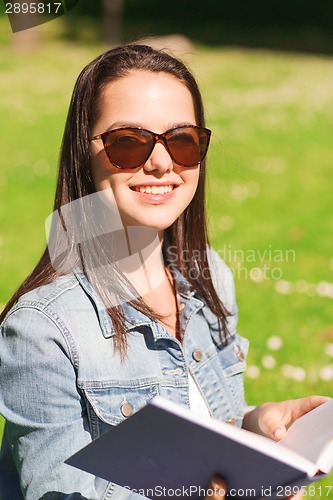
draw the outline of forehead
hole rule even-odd
[[[143,87],[151,89],[155,88],[164,90],[171,89],[174,91],[190,93],[185,83],[175,76],[166,72],[154,72],[147,70],[134,69],[129,71],[123,76],[112,81],[106,83],[100,93],[100,97],[111,92],[125,92],[129,91],[136,94],[136,90]]]
[[[100,119],[107,115],[113,119],[119,119],[123,116],[126,121],[132,118],[138,118],[138,114],[144,120],[146,115],[151,115],[166,114],[172,120],[181,119],[181,115],[185,115],[183,120],[192,120],[195,113],[192,95],[186,85],[176,77],[167,73],[161,72],[156,73],[148,71],[138,70],[133,70],[126,75],[116,80],[106,84],[101,91],[98,100],[98,114]]]

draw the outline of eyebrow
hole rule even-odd
[[[108,131],[119,128],[123,128],[132,127],[137,128],[146,129],[146,127],[142,126],[143,125],[137,122],[124,122],[118,121],[113,123],[104,131]],[[196,125],[196,123],[182,122],[175,122],[167,126],[166,130],[174,129],[172,128],[190,125]]]
[[[124,122],[119,121],[112,123],[106,130],[108,131],[113,129],[120,128],[132,127],[143,128],[139,123],[133,122]]]

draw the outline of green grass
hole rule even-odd
[[[329,296],[317,295],[319,282],[333,282],[333,258],[330,237],[333,227],[332,204],[332,166],[331,139],[333,119],[332,109],[333,99],[332,93],[333,73],[330,59],[315,57],[264,52],[213,50],[196,60],[207,104],[208,123],[214,131],[213,146],[210,156],[208,205],[211,223],[212,240],[216,249],[220,249],[235,272],[238,301],[240,313],[239,331],[250,339],[252,347],[247,361],[261,370],[262,376],[254,381],[246,379],[248,401],[255,404],[263,400],[302,396],[315,392],[332,395],[331,381],[326,382],[320,378],[321,368],[332,363],[325,351],[326,345],[333,341],[332,300],[332,286]],[[281,367],[285,364],[302,367],[305,371],[304,380],[297,382],[281,376]],[[267,338],[273,335],[281,337],[284,346],[277,352],[270,352],[266,345]],[[262,356],[275,355],[276,367],[266,370],[261,364]],[[291,293],[281,295],[281,280],[288,282]],[[305,283],[306,293],[302,291],[302,279]]]
[[[232,268],[235,274],[239,312],[239,333],[250,339],[251,347],[248,358],[249,372],[245,379],[248,402],[253,405],[265,400],[280,400],[318,393],[333,396],[332,380],[324,380],[323,367],[333,367],[333,361],[327,350],[333,339],[332,296],[327,296],[328,285],[318,285],[323,282],[333,283],[333,257],[331,240],[333,227],[332,204],[332,181],[333,71],[332,58],[236,49],[198,48],[186,59],[198,78],[206,102],[207,122],[213,133],[208,165],[208,188],[207,201],[212,243]],[[0,162],[0,303],[4,304],[37,261],[45,245],[44,222],[52,209],[59,148],[71,91],[78,72],[103,48],[72,45],[49,39],[38,51],[27,54],[17,53],[9,45],[1,33],[0,102],[2,147]],[[278,351],[271,351],[265,342],[273,335],[280,337],[283,343]],[[266,355],[273,356],[274,367],[268,369]],[[298,374],[298,379],[287,377],[288,365],[290,373]]]

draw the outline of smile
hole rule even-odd
[[[164,204],[166,202],[172,199],[177,191],[177,188],[179,188],[180,184],[172,184],[158,185],[134,185],[129,187],[135,194],[134,196],[140,200],[146,203],[156,205]]]
[[[168,193],[172,191],[174,187],[173,185],[164,185],[156,186],[158,185],[149,186],[151,185],[144,186],[140,185],[142,186],[135,186],[133,187],[137,192],[151,194],[163,194]]]

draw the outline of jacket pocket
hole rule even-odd
[[[154,379],[142,379],[137,381],[133,380],[115,380],[99,382],[87,382],[80,384],[87,402],[88,417],[93,439],[94,439],[107,430],[109,426],[116,425],[120,423],[147,404],[149,400],[158,394],[158,382]]]
[[[235,415],[237,419],[242,419],[245,405],[244,384],[243,377],[246,366],[246,360],[249,344],[248,340],[236,334],[230,338],[228,345],[221,349],[218,355],[219,360],[222,365],[223,374],[225,382],[231,394],[233,406],[235,409]]]

